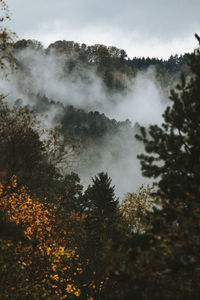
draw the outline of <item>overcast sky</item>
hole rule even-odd
[[[168,58],[170,54],[190,52],[198,45],[194,37],[194,33],[200,34],[200,0],[94,0],[7,0],[12,16],[12,20],[8,26],[17,33],[19,38],[25,38],[36,39],[42,42],[45,46],[57,40],[70,40],[91,45],[97,43],[116,46],[125,50],[130,58],[137,56],[163,57]]]

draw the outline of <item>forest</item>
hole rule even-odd
[[[99,44],[91,46],[70,41],[57,41],[44,48],[41,42],[29,39],[18,40],[5,26],[5,20],[11,17],[5,1],[0,0],[1,15],[0,24],[0,192],[0,299],[54,299],[111,300],[167,300],[200,299],[200,201],[200,172],[200,36],[195,35],[199,45],[192,53],[171,56],[168,60],[153,58],[128,58],[125,50]]]

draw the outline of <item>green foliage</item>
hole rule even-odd
[[[49,182],[54,180],[57,177],[55,167],[49,164],[47,156],[46,157],[47,151],[44,144],[39,137],[38,126],[40,126],[34,114],[26,107],[10,108],[3,99],[0,103],[0,135],[1,133],[0,142],[0,170],[3,182],[8,184],[14,173],[18,178],[19,185],[25,184],[34,192],[43,194],[49,190]]]
[[[153,125],[147,130],[143,127],[137,138],[144,143],[147,154],[139,155],[144,176],[157,178],[157,190],[153,195],[151,189],[141,189],[136,193],[129,193],[121,206],[115,196],[114,188],[108,175],[102,172],[92,179],[92,183],[84,192],[78,174],[68,172],[74,159],[75,144],[66,136],[80,139],[84,150],[90,154],[89,150],[94,144],[99,145],[105,137],[133,130],[129,121],[119,122],[112,120],[97,112],[88,112],[72,107],[65,107],[42,94],[32,95],[35,100],[33,108],[35,112],[46,112],[52,105],[62,111],[61,128],[49,130],[43,129],[35,114],[26,107],[22,107],[19,99],[12,108],[4,101],[4,96],[0,96],[0,237],[0,299],[84,299],[127,300],[131,299],[146,300],[166,300],[199,299],[200,289],[199,281],[200,275],[200,206],[199,202],[200,162],[200,53],[198,48],[189,58],[193,76],[188,80],[183,74],[176,90],[171,91],[171,104],[163,114],[164,120],[162,126]],[[12,49],[16,53],[27,48],[49,55],[53,52],[66,58],[64,69],[64,76],[82,76],[88,82],[87,74],[81,70],[92,70],[103,79],[108,91],[125,89],[125,76],[130,77],[138,70],[144,70],[154,64],[158,76],[169,85],[181,68],[188,75],[185,66],[189,56],[172,56],[166,61],[148,58],[127,60],[125,50],[97,44],[93,46],[67,41],[58,41],[44,49],[38,41],[24,40],[16,42],[13,48],[11,36],[2,25],[0,32],[0,65],[4,69],[11,60]],[[0,4],[5,13],[0,22],[9,17],[6,4],[0,0]],[[23,63],[17,66],[31,79],[30,72]],[[122,133],[120,145],[124,146]]]
[[[27,39],[29,40],[21,39],[23,40],[19,40],[15,42],[14,47],[15,50],[22,50],[28,48],[34,49],[37,50],[42,50],[43,48],[42,44],[38,41],[37,40],[33,40]]]
[[[144,70],[148,68],[153,66],[157,68],[157,70],[165,68],[168,73],[172,74],[180,70],[180,69],[183,65],[188,63],[188,54],[180,55],[179,57],[176,53],[176,55],[171,55],[168,60],[166,60],[155,58],[148,58],[150,57],[144,58],[139,58],[135,57],[131,60],[129,59],[126,63],[134,69],[135,68],[140,70]]]
[[[111,187],[111,180],[106,173],[100,173],[96,177],[92,179],[93,183],[93,185],[88,187],[88,188],[85,193],[86,194],[88,200],[89,214],[90,216],[91,214],[95,217],[101,222],[101,219],[112,219],[116,214],[117,205],[118,201],[115,197],[114,192],[114,187]]]
[[[184,198],[188,198],[188,192],[191,199],[199,197],[199,189],[198,185],[199,181],[199,150],[200,121],[199,117],[200,113],[200,101],[199,97],[200,87],[199,71],[197,71],[196,66],[199,62],[199,55],[191,56],[191,68],[195,76],[187,85],[183,74],[181,83],[177,87],[177,91],[172,90],[170,98],[173,104],[167,108],[163,115],[164,121],[161,127],[155,125],[150,127],[148,131],[149,138],[147,138],[146,130],[142,129],[141,134],[138,138],[144,142],[145,150],[151,155],[140,155],[139,157],[141,161],[143,173],[146,176],[156,178],[160,176],[159,185],[160,190],[169,201],[173,201],[174,197],[179,197],[181,202]]]
[[[73,211],[78,212],[82,214],[84,212],[85,208],[85,204],[84,202],[82,193],[83,187],[80,183],[80,179],[78,175],[79,174],[73,173],[69,174],[68,174],[62,179],[61,184],[61,188],[63,192],[61,196],[63,200],[62,199],[62,204],[65,209],[69,214]]]
[[[118,133],[123,131],[123,129],[133,131],[131,125],[131,121],[127,120],[123,122],[118,122],[114,119],[110,119],[103,114],[102,114],[97,111],[93,112],[91,111],[88,113],[82,109],[77,109],[72,106],[68,106],[64,108],[63,115],[61,119],[62,129],[61,127],[61,132],[75,139],[80,139],[83,145],[92,146],[93,143],[97,143],[107,136],[114,135]]]
[[[199,212],[199,158],[200,148],[199,138],[200,134],[199,130],[200,126],[200,75],[198,66],[200,66],[200,59],[199,50],[190,56],[190,64],[194,77],[187,83],[182,74],[181,83],[177,86],[177,90],[172,90],[170,98],[172,102],[171,106],[167,108],[163,115],[164,121],[161,127],[155,125],[150,126],[148,131],[141,127],[141,134],[136,137],[144,142],[145,148],[148,155],[139,155],[144,176],[158,178],[158,184],[157,196],[161,205],[161,210],[155,208],[151,215],[149,228],[146,233],[149,248],[145,251],[139,251],[136,259],[133,264],[137,271],[137,275],[132,275],[132,279],[136,284],[134,289],[141,291],[142,285],[146,288],[141,294],[141,299],[198,299],[200,291],[200,287],[197,278],[199,278],[199,255],[200,251],[199,224],[200,217]]]

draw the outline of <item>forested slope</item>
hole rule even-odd
[[[40,299],[127,300],[131,299],[152,300],[166,300],[199,299],[200,289],[199,279],[200,275],[200,240],[199,233],[200,217],[199,193],[200,142],[200,52],[199,48],[189,55],[181,57],[171,57],[167,62],[154,59],[127,59],[125,51],[101,45],[90,46],[63,41],[56,42],[45,49],[38,41],[25,40],[14,42],[10,33],[3,27],[0,32],[0,59],[2,71],[0,98],[0,277],[0,299]],[[133,107],[128,101],[129,110],[138,112],[137,107],[148,92],[157,90],[156,86],[171,87],[171,81],[162,82],[165,77],[163,69],[174,80],[181,70],[185,72],[179,79],[179,84],[170,93],[170,102],[166,102],[162,123],[145,127],[133,122],[110,118],[101,110],[116,107],[127,102],[127,92],[130,88],[129,82],[137,82],[136,91],[142,86],[145,91]],[[133,175],[132,170],[137,166],[132,154],[140,152],[140,144],[144,145],[143,153],[138,156],[144,176],[156,182],[152,187],[141,186],[136,193],[132,188],[139,175]],[[117,188],[113,186],[112,179],[106,171],[109,164],[113,166],[113,174],[120,184],[129,180],[131,189],[121,201],[114,195]],[[156,67],[154,79],[160,74],[162,80],[154,82],[142,79],[137,74],[152,65]],[[87,170],[99,170],[91,180],[89,185],[82,186],[79,176],[85,174]],[[5,2],[0,1],[5,17],[0,19],[1,24],[9,17]],[[84,171],[82,161],[87,162]],[[200,37],[195,36],[200,44]],[[95,92],[99,101],[95,97]]]

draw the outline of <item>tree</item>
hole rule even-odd
[[[172,102],[171,106],[167,107],[163,115],[164,120],[162,126],[154,125],[150,126],[148,130],[141,128],[141,135],[137,135],[138,139],[144,142],[145,149],[148,154],[143,154],[139,156],[142,166],[143,174],[148,177],[158,178],[157,183],[158,188],[156,194],[157,198],[160,202],[160,208],[154,208],[148,229],[146,233],[148,248],[139,251],[133,265],[138,275],[132,275],[132,279],[135,283],[134,291],[140,291],[141,299],[199,299],[200,287],[198,280],[200,277],[200,239],[199,235],[200,227],[200,205],[199,200],[200,190],[199,186],[200,178],[199,170],[200,166],[200,55],[200,49],[196,49],[190,56],[190,66],[194,76],[187,82],[182,74],[181,79],[181,83],[177,86],[176,90],[172,90],[170,98]],[[145,291],[141,291],[143,286],[145,286]],[[196,36],[200,43],[200,38]],[[146,298],[146,295],[151,295]]]
[[[58,175],[53,164],[50,164],[47,155],[47,149],[39,134],[41,128],[36,116],[26,107],[10,108],[6,102],[3,99],[0,103],[0,168],[1,182],[3,182],[5,186],[10,184],[10,180],[14,174],[17,176],[19,185],[27,185],[33,193],[38,192],[43,194],[49,190],[49,183],[54,181]]]
[[[171,202],[176,201],[177,197],[182,201],[188,198],[188,192],[191,199],[197,199],[200,193],[199,188],[200,175],[199,171],[200,163],[200,91],[200,72],[198,68],[200,67],[200,52],[198,48],[190,57],[190,66],[194,75],[187,84],[184,75],[181,76],[181,84],[178,85],[176,90],[172,90],[170,98],[172,105],[167,108],[163,115],[164,121],[161,127],[157,125],[153,125],[149,127],[148,134],[145,128],[141,127],[141,135],[137,135],[138,139],[144,142],[145,148],[148,155],[140,155],[139,158],[141,162],[143,175],[148,177],[159,178],[158,186],[160,190],[159,195],[165,197]]]
[[[5,20],[10,20],[9,10],[7,5],[5,1],[4,0],[0,0],[0,13],[1,11],[0,20],[0,69],[4,71],[6,71],[7,67],[12,67],[12,69],[15,65],[15,60],[13,54],[12,47],[16,33],[12,32],[10,32],[4,25]],[[5,72],[6,77],[7,76],[7,72]]]
[[[57,202],[53,204],[46,199],[40,199],[31,197],[28,189],[24,186],[12,192],[12,187],[17,187],[17,178],[14,176],[11,187],[7,187],[10,191],[6,196],[1,194],[3,188],[1,185],[0,198],[1,196],[0,207],[0,212],[2,211],[7,220],[15,230],[14,224],[23,229],[25,239],[21,237],[20,243],[16,243],[20,237],[19,234],[14,245],[14,239],[6,234],[6,241],[0,237],[0,256],[1,274],[4,279],[5,287],[0,282],[0,294],[2,298],[15,296],[15,299],[23,299],[30,296],[34,299],[45,297],[55,297],[55,299],[65,299],[61,297],[68,295],[70,300],[74,295],[78,296],[80,290],[77,285],[79,273],[83,273],[81,262],[79,259],[78,251],[74,241],[77,238],[73,235],[83,235],[83,225],[84,219],[72,213],[68,218],[60,206],[59,196]],[[17,271],[10,275],[9,269]],[[7,250],[9,256],[5,256],[5,249]]]
[[[108,274],[109,274],[110,257],[114,243],[117,229],[118,208],[117,210],[118,201],[114,194],[114,187],[111,186],[111,178],[109,178],[107,173],[100,173],[92,179],[93,183],[85,192],[84,196],[85,200],[84,203],[88,205],[85,208],[86,217],[85,221],[86,235],[86,240],[82,251],[82,255],[89,263],[85,265],[85,274],[88,274],[87,282],[93,283],[96,287],[91,294],[95,299],[99,299],[100,295],[104,292],[104,286],[107,286],[109,278]]]
[[[9,186],[9,181],[12,176],[16,175],[18,179],[18,185],[25,185],[29,187],[32,193],[36,193],[41,196],[48,195],[49,201],[60,189],[59,194],[63,193],[63,188],[67,181],[71,181],[68,176],[65,180],[62,171],[70,169],[75,160],[75,155],[77,155],[77,146],[67,137],[61,138],[58,128],[46,129],[42,123],[38,119],[37,115],[27,107],[17,106],[10,107],[3,98],[0,102],[0,182],[7,183]],[[78,182],[78,177],[74,179]]]
[[[78,213],[83,214],[84,212],[84,203],[82,195],[83,186],[80,184],[80,180],[79,176],[75,173],[72,172],[71,174],[67,174],[61,181],[61,186],[60,190],[61,192],[60,196],[62,200],[62,205],[66,213],[71,214],[72,211]]]
[[[92,179],[93,183],[93,185],[88,187],[88,188],[85,193],[86,198],[87,197],[89,212],[89,216],[91,216],[102,226],[110,224],[112,224],[116,215],[118,201],[115,196],[114,193],[114,187],[111,186],[111,178],[109,178],[107,173],[100,173]]]
[[[138,193],[128,193],[125,198],[120,205],[120,209],[126,221],[128,226],[132,232],[137,233],[137,234],[144,233],[146,229],[146,222],[145,218],[148,213],[152,211],[154,204],[154,199],[152,198],[151,193],[153,192],[153,188],[152,188],[148,186],[146,187],[142,186],[138,189]]]

